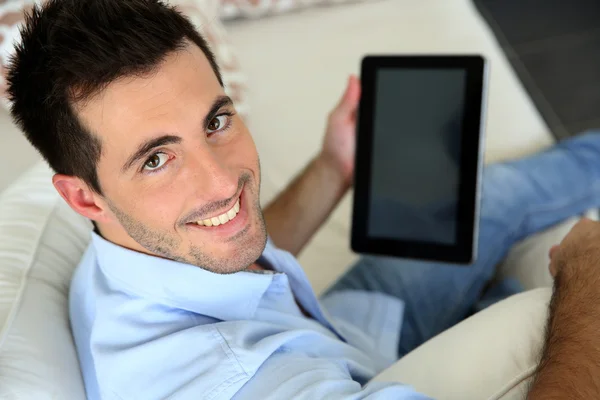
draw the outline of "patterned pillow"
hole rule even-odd
[[[240,115],[246,118],[248,110],[245,79],[240,69],[235,52],[218,17],[219,7],[218,0],[169,0],[171,4],[175,5],[192,20],[202,33],[211,46],[221,70],[227,94],[232,98]],[[0,100],[7,108],[9,104],[6,95],[6,84],[5,77],[7,61],[14,50],[14,43],[20,39],[19,28],[24,19],[24,13],[31,10],[36,0],[0,0]],[[38,3],[43,1],[37,0]]]
[[[221,6],[219,13],[222,20],[229,20],[239,18],[257,18],[267,15],[283,13],[290,11],[317,5],[328,5],[364,1],[368,0],[220,0]]]

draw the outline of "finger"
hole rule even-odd
[[[555,265],[556,265],[555,263],[551,262],[549,265],[549,271],[552,277],[555,278],[557,274],[557,270]]]
[[[552,277],[556,277],[557,271],[555,257],[558,252],[560,248],[560,245],[554,245],[550,248],[549,253],[550,263],[549,267],[549,271]]]
[[[354,112],[357,108],[360,96],[360,83],[358,79],[355,75],[350,75],[345,91],[341,98],[339,103],[336,108],[336,111],[345,114],[349,114]]]
[[[583,227],[587,227],[594,226],[598,223],[586,217],[582,217],[575,225],[574,227],[580,228]]]
[[[552,259],[558,250],[559,249],[559,245],[554,245],[550,248],[549,253],[549,258]]]
[[[351,118],[355,120],[358,111],[359,101],[360,103],[361,89],[361,84],[359,78],[353,75],[352,77],[354,81],[355,89],[353,90],[351,102],[353,103],[353,106]]]

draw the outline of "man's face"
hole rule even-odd
[[[101,94],[77,107],[77,113],[86,127],[102,141],[102,153],[97,169],[103,193],[100,200],[108,215],[98,226],[107,239],[128,248],[196,265],[217,273],[231,273],[247,268],[260,256],[266,242],[266,231],[259,203],[260,176],[258,155],[250,134],[221,87],[207,59],[197,46],[189,45],[185,50],[169,55],[155,73],[142,77],[130,77],[111,83]]]

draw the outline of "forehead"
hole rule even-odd
[[[100,93],[76,108],[79,117],[87,128],[101,139],[103,147],[103,158],[106,150],[116,150],[120,153],[127,153],[132,147],[144,140],[166,133],[170,134],[184,129],[187,124],[194,123],[203,118],[216,97],[223,94],[223,90],[208,60],[202,51],[196,45],[190,45],[175,53],[169,54],[155,70],[144,76],[125,77],[110,84]]]

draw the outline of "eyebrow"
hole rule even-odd
[[[131,155],[123,166],[121,172],[123,173],[130,169],[137,161],[143,158],[151,152],[155,148],[169,144],[178,143],[182,141],[181,137],[173,135],[163,135],[156,138],[150,139],[142,143],[135,152]]]
[[[182,139],[181,137],[174,135],[163,135],[156,138],[150,139],[140,144],[137,150],[127,159],[120,171],[123,173],[130,169],[136,162],[145,157],[155,148],[169,144],[174,144],[181,143]],[[204,129],[208,126],[211,121],[218,113],[220,109],[226,106],[232,106],[234,101],[228,96],[220,96],[216,98],[204,119]]]
[[[226,106],[232,106],[234,101],[228,96],[220,96],[215,99],[209,111],[206,115],[204,121],[204,127],[206,128],[214,117],[217,116],[220,109]]]

